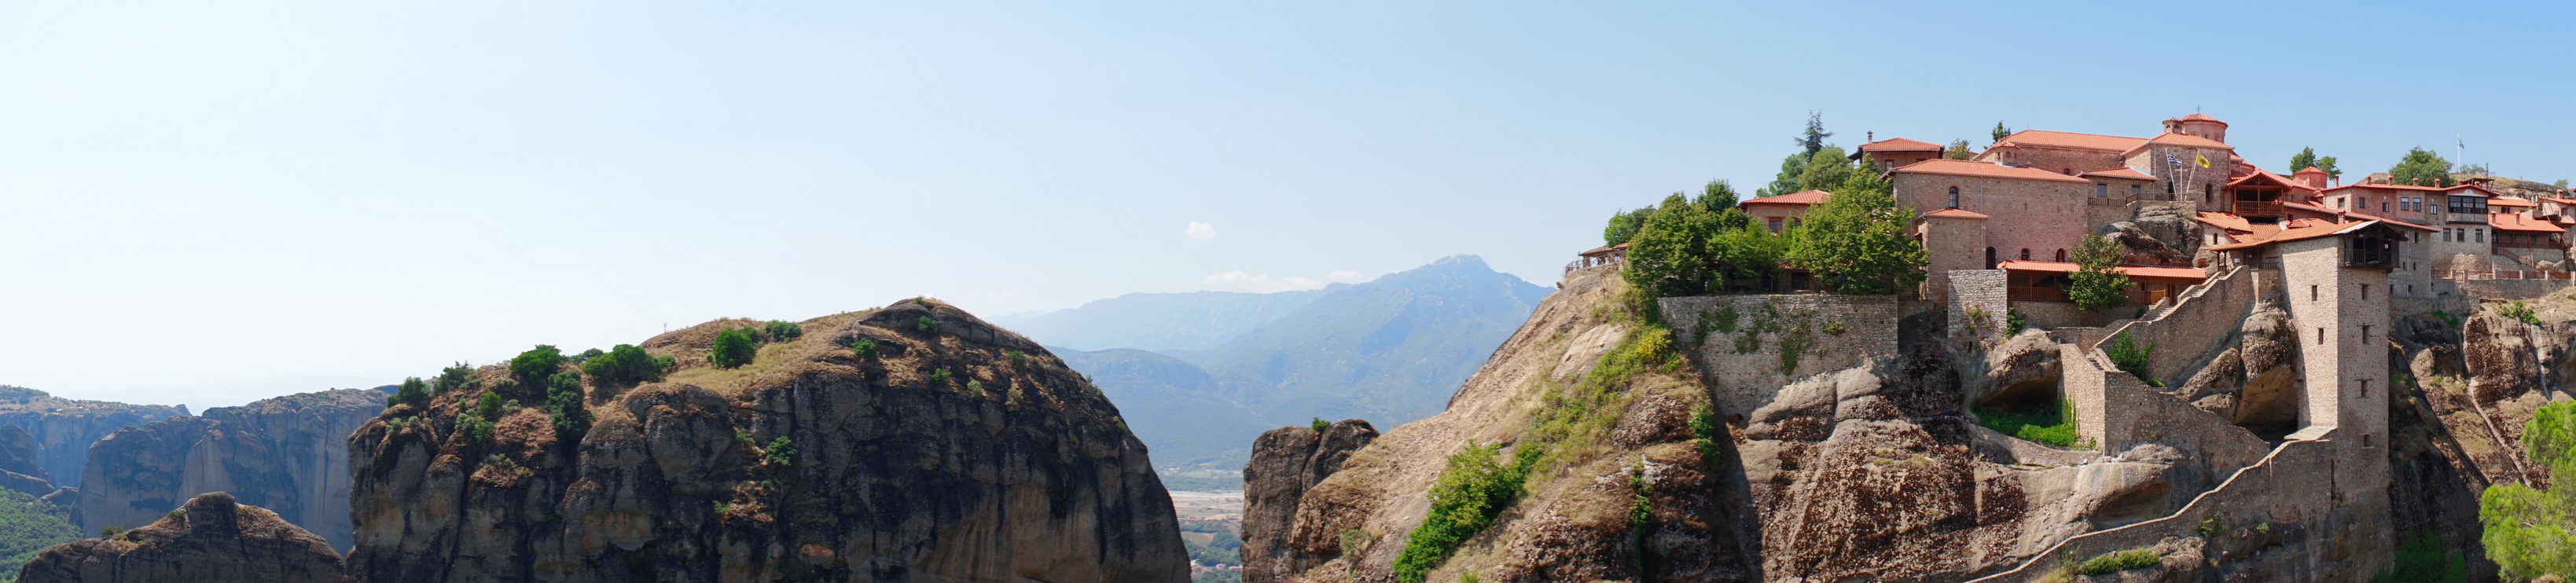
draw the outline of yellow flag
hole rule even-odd
[[[2203,168],[2207,168],[2211,166],[2210,161],[2203,155],[2196,154],[2194,160],[2197,165]]]

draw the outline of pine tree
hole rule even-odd
[[[1812,157],[1824,147],[1824,139],[1835,134],[1824,131],[1821,122],[1820,112],[1811,111],[1801,136],[1797,141],[1806,156]]]
[[[1993,129],[1991,135],[1994,142],[1998,142],[2015,132],[2003,124],[2000,120]]]
[[[1970,143],[1964,139],[1958,139],[1952,141],[1943,153],[1943,158],[1953,160],[1967,160],[1973,158],[1975,152],[1971,150]]]

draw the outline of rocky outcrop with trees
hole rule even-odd
[[[275,583],[338,583],[344,580],[339,558],[326,541],[262,508],[239,504],[231,494],[215,492],[197,496],[153,523],[100,538],[87,539],[47,549],[22,568],[17,579],[23,583],[160,583],[194,581],[226,581]]]
[[[568,359],[550,346],[404,394],[350,438],[357,543],[347,562],[355,580],[411,582],[529,580],[574,582],[783,580],[1182,581],[1189,573],[1171,502],[1117,410],[1095,388],[1033,342],[941,303],[916,299],[882,308],[791,323],[723,320],[667,333],[634,346]]]
[[[1245,486],[1244,523],[1267,529],[1257,536],[1247,533],[1243,538],[1261,542],[1244,546],[1240,553],[1247,558],[1243,575],[1246,580],[1265,581],[1313,567],[1312,553],[1298,553],[1278,543],[1285,541],[1298,508],[1298,502],[1305,491],[1337,471],[1352,453],[1374,440],[1379,434],[1367,421],[1354,419],[1328,424],[1319,419],[1310,427],[1285,427],[1265,432],[1254,443],[1250,461],[1243,471]],[[1252,555],[1261,555],[1262,561],[1248,560]]]

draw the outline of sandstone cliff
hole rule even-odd
[[[345,580],[340,571],[340,558],[325,541],[260,507],[239,505],[230,494],[217,492],[196,496],[152,524],[103,538],[88,539],[49,548],[21,569],[18,580],[23,583],[166,583],[170,582],[335,583]]]
[[[75,522],[89,533],[108,526],[135,527],[152,522],[180,501],[205,492],[229,492],[243,503],[269,508],[286,520],[311,530],[339,549],[353,542],[349,518],[350,467],[345,445],[350,434],[384,409],[386,392],[369,389],[341,389],[265,399],[237,407],[209,408],[202,417],[174,417],[119,430],[94,444],[74,513]]]
[[[649,581],[1182,581],[1188,566],[1170,501],[1139,444],[1101,393],[1036,344],[941,303],[910,299],[885,308],[806,320],[801,338],[765,345],[752,365],[730,370],[708,366],[706,350],[719,331],[753,323],[723,320],[660,335],[640,345],[654,355],[674,357],[680,368],[665,380],[632,387],[585,385],[583,406],[594,420],[586,432],[557,431],[543,409],[543,390],[519,385],[498,365],[478,372],[478,387],[435,395],[423,406],[394,405],[350,437],[356,545],[347,562],[357,581],[409,582],[529,580],[572,582]],[[496,425],[485,442],[462,422],[483,419],[475,401],[484,389],[516,402],[493,409]],[[864,339],[876,348],[872,358],[847,347]]]
[[[36,463],[50,475],[57,486],[80,486],[91,444],[119,429],[173,416],[185,416],[190,414],[185,406],[138,405],[101,401],[64,399],[31,389],[0,386],[0,425],[20,426],[34,438]]]
[[[0,486],[38,497],[46,496],[56,491],[50,473],[37,462],[40,449],[35,437],[20,427],[12,425],[0,425]]]
[[[1284,427],[1263,433],[1253,444],[1252,462],[1242,470],[1246,486],[1244,523],[1266,529],[1261,534],[1244,533],[1247,543],[1239,552],[1246,557],[1261,555],[1263,560],[1246,562],[1243,578],[1260,582],[1303,571],[1318,564],[1313,557],[1301,555],[1282,545],[1304,492],[1338,470],[1351,454],[1379,436],[1376,430],[1364,420],[1351,419],[1335,423],[1320,431],[1311,427]]]

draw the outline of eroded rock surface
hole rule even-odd
[[[349,434],[384,409],[386,392],[369,389],[341,389],[268,398],[238,407],[209,408],[202,417],[174,417],[120,430],[94,444],[73,518],[86,531],[95,532],[104,527],[135,527],[150,523],[183,500],[205,492],[229,492],[243,503],[264,507],[330,541],[338,549],[352,542],[349,512],[350,470],[346,447]]]
[[[1284,427],[1263,433],[1255,443],[1248,463],[1243,472],[1245,483],[1245,528],[1263,528],[1260,534],[1246,532],[1240,553],[1244,561],[1244,579],[1251,581],[1267,581],[1286,574],[1298,573],[1323,562],[1315,557],[1294,553],[1281,544],[1297,511],[1297,503],[1306,490],[1337,471],[1350,455],[1379,436],[1376,430],[1364,420],[1351,419],[1332,424],[1320,432],[1311,427]]]
[[[912,299],[885,308],[806,320],[801,338],[763,346],[758,361],[731,371],[706,364],[707,349],[718,331],[757,324],[742,320],[718,321],[664,334],[639,345],[680,365],[666,380],[633,387],[585,384],[583,405],[595,420],[585,432],[558,431],[542,408],[543,391],[514,382],[504,367],[485,367],[473,387],[390,408],[351,437],[357,542],[348,562],[356,580],[388,582],[535,580],[564,582],[867,581],[1183,581],[1189,568],[1170,501],[1139,444],[1101,393],[1034,343],[940,303]],[[486,389],[515,402],[495,409],[489,442],[464,429],[461,419],[485,419],[474,404]],[[862,340],[874,344],[873,358],[848,347]]]
[[[326,541],[264,509],[238,504],[232,495],[216,492],[194,497],[156,522],[109,537],[83,540],[46,549],[22,569],[19,579],[22,583],[168,583],[175,582],[336,583],[344,581],[339,558]]]
[[[84,475],[90,445],[120,429],[174,416],[190,415],[186,406],[139,405],[102,401],[63,399],[33,389],[0,386],[0,416],[0,425],[18,426],[33,438],[35,449],[34,460],[57,486],[79,486]]]

